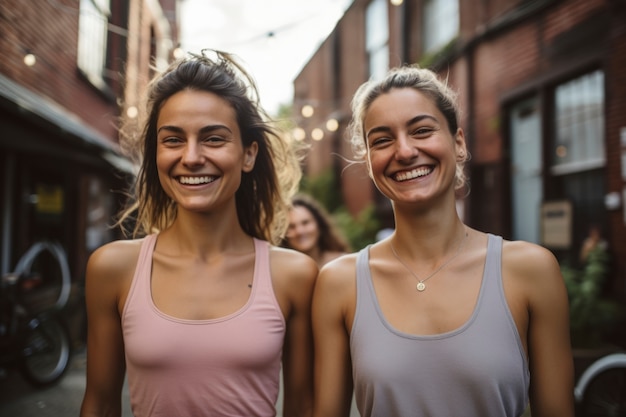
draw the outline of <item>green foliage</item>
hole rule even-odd
[[[328,169],[321,174],[314,177],[304,176],[300,185],[300,191],[313,197],[324,206],[329,213],[335,212],[338,208],[342,206],[342,196],[333,171],[332,169]]]
[[[333,218],[336,224],[348,241],[353,251],[356,251],[375,241],[377,233],[381,226],[376,214],[375,205],[370,205],[363,210],[355,218],[351,215],[343,203],[341,189],[338,185],[333,170],[330,169],[317,176],[313,177],[303,177],[300,187],[300,192],[310,195],[323,205]]]
[[[343,206],[333,213],[336,222],[338,226],[343,232],[350,244],[353,251],[357,251],[376,241],[376,234],[381,227],[376,215],[376,211],[374,205],[369,205],[359,213],[355,219]]]
[[[455,51],[458,40],[456,37],[451,40],[445,45],[438,49],[422,55],[419,60],[418,65],[422,68],[434,68],[440,65],[447,60],[449,60]]]
[[[602,290],[608,274],[609,266],[609,255],[605,248],[597,247],[589,253],[586,263],[582,269],[577,269],[567,265],[562,266],[561,270],[567,290],[570,304],[570,329],[573,347],[597,347],[602,345],[606,332],[619,321],[622,313],[621,305],[612,300],[603,297]]]

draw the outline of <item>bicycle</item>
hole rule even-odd
[[[54,384],[61,379],[69,368],[71,355],[71,337],[61,314],[69,298],[71,282],[66,258],[62,247],[57,243],[42,241],[34,244],[22,257],[13,272],[3,275],[0,282],[0,370],[12,367],[17,367],[24,379],[35,387],[42,387]],[[36,258],[46,251],[49,252],[58,262],[61,272],[61,283],[57,294],[53,294],[54,302],[42,305],[41,298],[37,301],[37,288],[44,287],[41,275],[31,271]],[[49,301],[49,290],[48,297],[42,298]]]
[[[604,356],[593,363],[583,372],[576,385],[574,393],[580,417],[626,417],[626,353],[619,352]]]

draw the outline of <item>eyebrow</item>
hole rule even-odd
[[[224,125],[208,125],[203,127],[199,131],[199,133],[206,133],[221,129],[225,129],[232,133],[231,129]],[[157,134],[163,130],[167,130],[173,132],[180,133],[184,133],[183,129],[177,126],[165,125],[158,128]]]
[[[421,121],[427,119],[431,120],[438,123],[440,122],[433,116],[427,114],[423,114],[414,117],[407,121],[406,125],[407,127],[413,124]],[[390,127],[386,126],[378,126],[369,130],[366,135],[367,139],[371,134],[381,132],[387,132],[391,131]]]

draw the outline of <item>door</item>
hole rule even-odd
[[[512,238],[516,240],[523,240],[535,243],[540,243],[540,206],[543,194],[542,175],[542,154],[541,115],[539,109],[539,101],[537,96],[515,104],[509,114],[511,152],[512,220]]]

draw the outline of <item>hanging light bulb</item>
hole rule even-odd
[[[30,67],[34,66],[36,63],[36,57],[34,54],[30,53],[29,53],[25,55],[23,59],[24,64]]]
[[[304,105],[301,110],[301,113],[303,117],[308,118],[312,117],[314,113],[314,109],[313,106],[306,104],[308,105]]]
[[[312,139],[316,141],[320,141],[323,139],[324,135],[324,134],[323,130],[319,128],[316,128],[312,130],[311,135]]]

